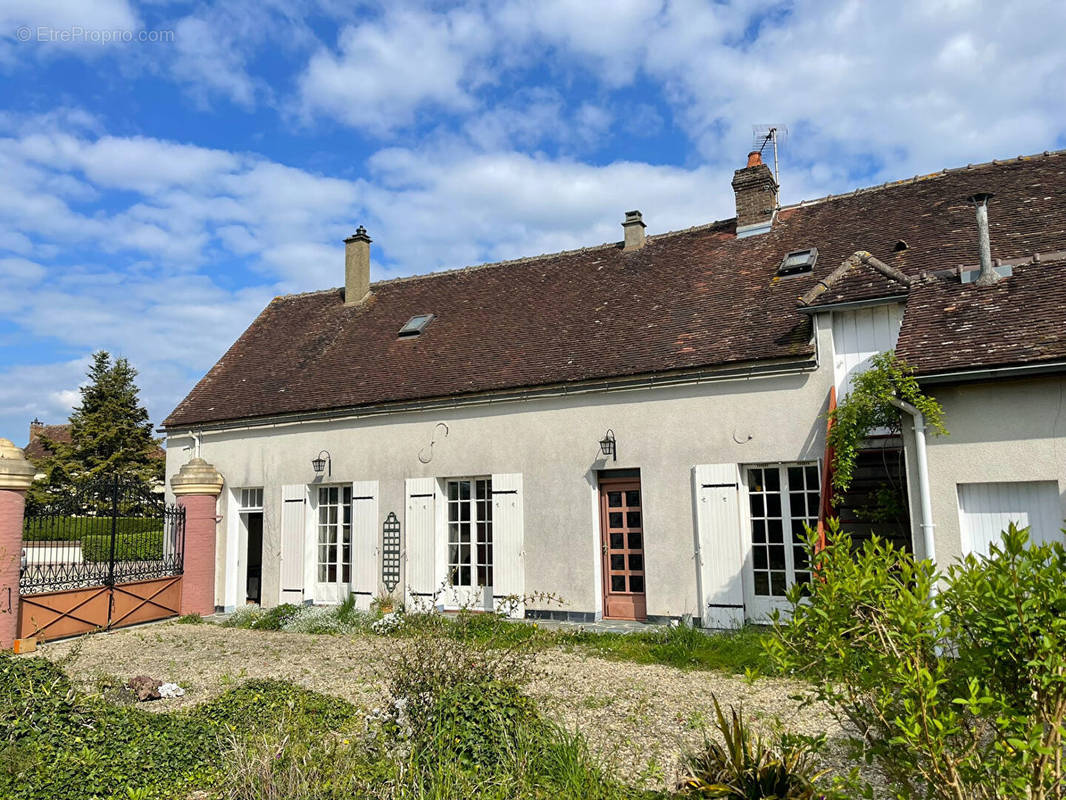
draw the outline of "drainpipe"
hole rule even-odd
[[[912,417],[914,424],[917,463],[921,509],[921,524],[925,553],[925,557],[935,562],[934,527],[932,517],[926,446],[926,427],[924,417],[916,407],[907,402],[895,397],[890,397],[889,402]]]

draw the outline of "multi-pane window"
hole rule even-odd
[[[263,508],[263,488],[242,488],[240,491],[240,507],[242,511],[261,511]]]
[[[815,463],[787,466],[752,467],[746,470],[752,535],[753,590],[756,596],[783,597],[793,582],[808,583],[810,576],[804,544],[805,526],[816,526],[820,497],[818,468]]]
[[[493,581],[492,566],[492,497],[491,478],[451,480],[447,482],[448,541],[448,576],[450,584],[461,587],[491,586]]]
[[[352,494],[351,487],[323,486],[318,488],[318,583],[349,583],[351,579],[351,512]]]

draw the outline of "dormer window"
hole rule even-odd
[[[402,338],[419,336],[435,316],[432,314],[423,314],[411,317],[398,332],[398,336]]]
[[[782,261],[776,273],[780,276],[792,275],[809,272],[812,270],[817,260],[818,252],[816,248],[811,248],[803,250],[793,251],[787,254]]]

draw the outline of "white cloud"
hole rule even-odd
[[[483,16],[458,9],[435,15],[390,5],[379,20],[344,27],[338,36],[337,50],[321,48],[314,54],[300,80],[301,107],[307,114],[326,113],[352,126],[380,134],[413,121],[422,109],[435,108],[447,111],[468,111],[476,105],[469,89],[486,76],[475,69],[476,61],[489,50],[494,40]]]

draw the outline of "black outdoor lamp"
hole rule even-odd
[[[617,461],[616,439],[612,429],[608,429],[604,438],[600,440],[599,445],[604,456],[612,456],[613,460]]]
[[[317,475],[321,475],[324,470],[328,470],[327,475],[331,477],[331,457],[328,451],[322,450],[317,457],[312,460],[312,466]]]

